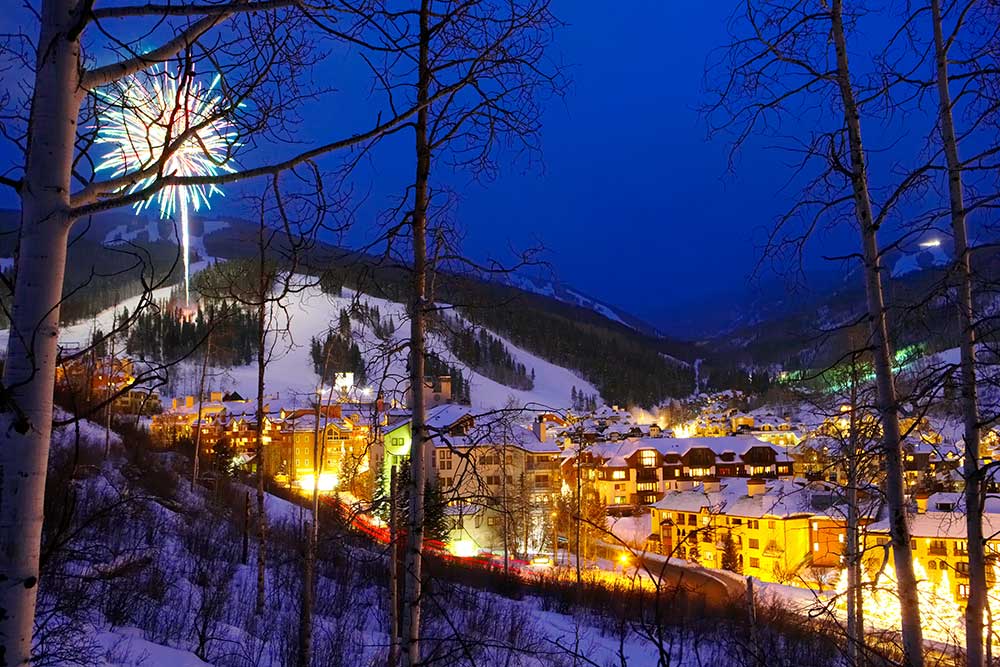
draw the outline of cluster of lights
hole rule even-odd
[[[462,558],[470,558],[477,555],[477,551],[475,543],[470,539],[460,539],[449,542],[447,549],[455,556]]]
[[[674,437],[679,438],[690,438],[695,436],[697,432],[696,429],[696,424],[692,422],[675,425],[672,429]]]
[[[108,148],[95,170],[111,172],[112,177],[124,176],[153,166],[179,136],[191,132],[165,159],[161,174],[181,177],[212,176],[235,171],[231,154],[238,143],[233,125],[223,118],[217,118],[224,101],[216,91],[221,78],[217,75],[206,88],[188,76],[155,68],[140,75],[130,77],[97,94],[107,105],[98,122],[97,142]],[[188,303],[190,284],[190,241],[188,209],[209,208],[209,197],[222,191],[215,185],[165,186],[134,206],[137,215],[156,201],[161,219],[180,216],[185,276],[185,296]],[[152,174],[133,183],[126,191],[130,194],[153,186],[160,174]]]
[[[929,579],[926,571],[918,560],[914,558],[914,572],[918,582],[917,589],[922,628],[925,639],[947,646],[965,646],[964,606],[955,601],[951,587],[951,578],[947,569],[940,570],[940,579],[935,583]],[[867,628],[874,631],[898,631],[901,623],[901,614],[894,568],[889,563],[874,580],[865,571],[862,576],[862,598],[864,621]],[[846,611],[847,569],[842,572],[836,588],[839,610]],[[998,618],[1000,614],[1000,591],[991,590],[987,596],[989,608],[987,617]],[[993,565],[993,577],[1000,577],[1000,566]]]
[[[318,484],[315,475],[310,474],[299,478],[298,483],[301,489],[310,492],[315,488],[322,492],[332,492],[337,488],[339,481],[336,475],[332,473],[321,473],[318,477]]]

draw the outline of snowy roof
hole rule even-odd
[[[749,479],[732,479],[719,482],[717,491],[706,492],[704,484],[700,483],[690,490],[667,492],[662,500],[650,506],[655,509],[691,512],[698,512],[707,507],[711,512],[742,517],[763,517],[768,516],[783,517],[818,514],[812,507],[812,499],[815,489],[803,483],[781,480],[768,480],[762,483],[766,491],[749,496],[747,489]]]
[[[672,454],[683,455],[694,448],[707,448],[716,454],[731,453],[742,456],[755,447],[775,448],[772,444],[751,436],[725,436],[721,437],[661,438],[630,438],[615,442],[601,442],[590,445],[588,449],[593,455],[609,461],[629,457],[639,450],[652,449],[664,454]],[[575,453],[576,445],[568,450],[571,455]]]
[[[450,436],[434,440],[435,446],[440,448],[451,447],[494,447],[505,445],[519,448],[532,453],[540,453],[559,454],[561,451],[555,443],[548,441],[539,441],[534,432],[526,427],[493,424],[486,426],[474,426],[466,436]]]
[[[549,440],[539,441],[534,431],[521,425],[512,425],[498,418],[475,422],[475,415],[470,407],[461,405],[443,404],[427,410],[427,422],[431,437],[436,447],[495,447],[501,445],[508,445],[520,448],[533,453],[546,453],[557,454],[562,452],[555,442]],[[448,434],[448,429],[465,418],[470,418],[472,424],[466,434]],[[410,423],[410,418],[393,424],[389,432]]]
[[[293,417],[289,417],[280,422],[282,426],[286,426],[299,432],[308,431],[315,431],[317,424],[317,419],[315,413],[311,412],[307,412],[302,414],[297,414]],[[353,426],[350,422],[343,418],[329,417],[321,417],[319,424],[320,428],[326,428],[332,426],[341,431],[349,431],[353,430]]]
[[[446,429],[452,426],[462,419],[473,415],[472,411],[470,407],[456,404],[444,404],[433,407],[427,410],[426,424],[429,429],[438,431]]]
[[[927,504],[926,506],[928,511],[939,511],[964,513],[965,503],[965,497],[963,493],[955,492],[939,492],[930,495],[927,499]],[[987,494],[984,504],[984,512],[991,513],[1000,515],[1000,495],[992,494]]]
[[[454,425],[462,419],[473,415],[471,408],[467,406],[454,404],[443,404],[427,409],[425,422],[432,435],[442,432]],[[412,420],[412,415],[394,422],[386,432],[390,433],[405,425],[409,425]]]
[[[929,512],[909,515],[906,520],[910,530],[911,538],[933,538],[966,539],[966,519],[963,513],[955,512],[927,511]],[[1000,513],[984,513],[983,518],[983,527],[985,536],[989,539],[1000,532]],[[872,524],[868,528],[869,532],[888,533],[890,522],[886,519]]]

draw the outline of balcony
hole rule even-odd
[[[763,552],[765,556],[780,556],[784,553],[784,549],[778,545],[775,541],[770,541],[765,547]]]
[[[655,482],[659,481],[658,472],[656,469],[645,468],[636,469],[636,482]]]

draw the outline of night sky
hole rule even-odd
[[[572,83],[565,98],[552,101],[543,122],[543,168],[526,172],[515,167],[487,186],[458,180],[462,198],[456,215],[466,234],[466,251],[477,258],[502,254],[505,248],[544,244],[556,278],[589,294],[625,308],[671,330],[672,313],[697,307],[708,301],[731,303],[743,295],[758,256],[765,229],[796,193],[781,190],[787,174],[777,155],[753,145],[740,156],[735,174],[727,171],[728,147],[724,138],[708,140],[706,124],[697,110],[708,101],[703,90],[705,60],[710,51],[728,42],[726,24],[733,2],[700,2],[555,0],[554,11],[567,25],[557,33],[553,56],[568,64]],[[359,226],[386,203],[387,183],[412,179],[412,139],[408,136],[385,146],[359,190],[371,193],[359,213]],[[761,280],[777,279],[766,271]]]
[[[557,33],[552,56],[570,66],[571,85],[565,98],[549,102],[542,133],[544,166],[536,170],[506,169],[499,179],[486,185],[468,182],[465,176],[448,176],[462,196],[456,215],[466,235],[465,248],[472,257],[503,256],[503,248],[543,245],[559,280],[670,328],[671,313],[711,301],[728,304],[746,288],[766,228],[797,194],[781,187],[787,172],[778,155],[753,144],[741,154],[735,174],[727,171],[727,146],[723,138],[710,141],[697,108],[706,102],[702,78],[707,54],[727,41],[726,24],[733,2],[554,0],[554,11],[567,25]],[[301,137],[325,141],[343,128],[363,129],[371,124],[373,100],[365,101],[370,80],[356,56],[338,54],[325,63],[317,78],[334,82],[340,93],[317,108],[306,109]],[[364,240],[375,216],[412,176],[412,137],[406,134],[385,143],[354,176],[354,191],[366,198],[357,210],[356,228],[344,241],[356,245]],[[236,196],[212,204],[219,213],[234,213]],[[261,155],[241,155],[245,165],[260,164]],[[16,206],[16,200],[5,194],[0,206]],[[35,31],[33,22],[16,19],[26,30]]]

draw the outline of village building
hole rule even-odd
[[[162,411],[161,399],[158,391],[140,385],[135,374],[134,362],[129,357],[105,356],[101,357],[90,354],[61,360],[56,367],[56,387],[84,397],[86,401],[102,402],[113,395],[112,410],[114,414],[144,415],[155,415]]]
[[[332,404],[317,410],[313,408],[288,410],[282,409],[274,421],[264,445],[265,467],[278,482],[312,489],[312,484],[319,484],[321,490],[327,491],[343,487],[355,488],[357,478],[369,472],[369,451],[371,443],[371,429],[359,411],[353,411],[349,418],[344,416],[344,405]],[[319,452],[319,466],[314,457],[314,452]]]
[[[424,452],[428,480],[437,486],[448,505],[449,547],[456,553],[468,555],[484,551],[498,553],[537,550],[548,543],[547,518],[560,489],[559,463],[561,451],[556,442],[540,436],[544,431],[543,421],[531,429],[497,418],[477,419],[468,406],[442,405],[428,410],[426,422],[430,437]],[[410,419],[386,426],[382,445],[375,444],[372,459],[376,470],[381,470],[376,483],[387,484],[390,467],[400,465],[408,458],[412,436]]]
[[[227,425],[234,415],[243,415],[253,412],[253,406],[239,396],[228,395],[221,392],[211,392],[200,406],[196,396],[187,396],[173,399],[169,408],[151,418],[150,431],[154,442],[162,446],[169,446],[184,438],[194,440],[200,427],[202,432],[201,443],[203,452],[210,451],[215,442],[224,435]],[[199,410],[201,415],[201,424],[198,423]]]
[[[773,446],[756,438],[737,436],[687,438],[632,438],[619,442],[608,442],[579,446],[567,451],[562,464],[563,477],[570,485],[574,484],[578,468],[584,470],[593,481],[597,494],[603,503],[610,508],[638,507],[657,503],[669,489],[678,488],[678,483],[688,480],[704,478],[755,477],[775,478],[792,475],[792,462]]]
[[[836,507],[836,497],[832,486],[798,480],[748,478],[715,479],[707,478],[697,482],[685,481],[652,506],[649,547],[656,552],[689,560],[706,567],[731,570],[766,581],[786,582],[803,577],[805,570],[824,569],[831,570],[840,566],[845,534],[843,509]]]
[[[968,548],[963,494],[946,492],[916,496],[917,512],[908,516],[907,520],[910,531],[913,558],[926,573],[927,578],[936,586],[946,581],[956,602],[963,603],[969,592],[969,575]],[[864,560],[870,576],[881,567],[883,553],[892,562],[888,520],[883,520],[869,526],[865,536],[866,553],[874,554]],[[1000,556],[1000,516],[1000,498],[986,498],[983,519],[983,531],[987,538],[986,549],[987,559],[991,562]],[[988,564],[987,573],[991,582],[994,576],[992,567]]]

